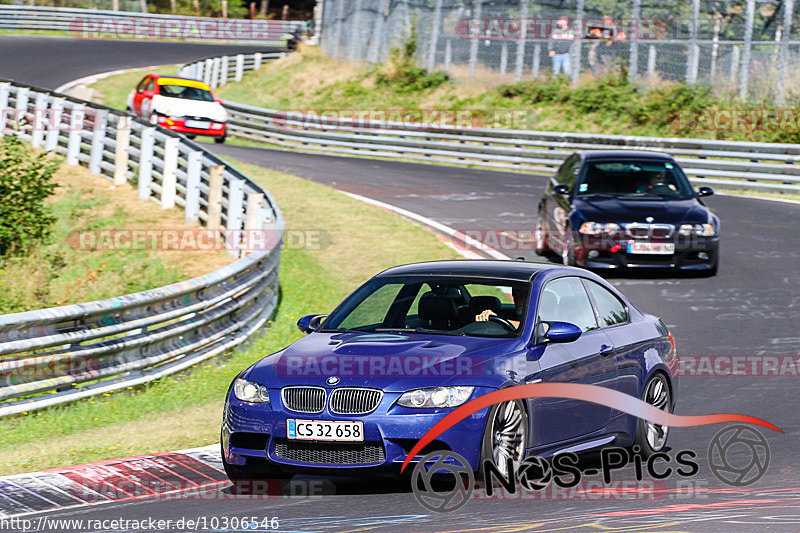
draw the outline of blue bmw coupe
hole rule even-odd
[[[418,439],[455,408],[476,397],[506,387],[539,382],[559,382],[593,384],[617,390],[669,411],[673,410],[677,358],[672,334],[659,318],[641,312],[603,278],[583,269],[517,261],[461,261],[424,262],[391,268],[371,278],[328,315],[304,316],[297,325],[307,336],[247,368],[236,377],[227,393],[221,436],[223,463],[232,481],[306,473],[395,474]],[[594,403],[561,399],[527,399],[501,403],[470,416],[442,434],[413,459],[417,461],[430,451],[450,450],[464,456],[475,470],[488,458],[503,470],[509,457],[516,465],[528,454],[547,456],[563,451],[587,450],[610,444],[627,447],[637,443],[646,456],[664,448],[668,429]]]

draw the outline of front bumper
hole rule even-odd
[[[586,239],[575,249],[575,256],[577,264],[585,268],[602,270],[623,269],[658,268],[675,269],[685,271],[698,271],[711,270],[717,265],[719,258],[719,237],[699,238],[690,241],[670,240],[652,240],[644,242],[661,243],[671,242],[675,244],[675,252],[669,255],[628,253],[627,246],[633,240],[627,239]]]
[[[202,128],[186,127],[184,119],[170,119],[166,117],[159,117],[159,125],[169,130],[184,134],[193,135],[201,135],[215,137],[225,137],[227,128],[225,123],[208,121],[210,122],[209,128]]]
[[[366,415],[339,415],[330,413],[327,408],[322,413],[312,414],[292,412],[282,406],[279,390],[270,389],[270,404],[252,404],[239,401],[230,393],[225,407],[221,440],[225,459],[229,464],[244,465],[250,460],[257,462],[265,460],[286,470],[297,473],[307,471],[346,473],[364,473],[371,471],[397,474],[408,453],[418,440],[452,409],[433,409],[417,410],[395,405],[402,393],[386,392],[376,410]],[[287,419],[324,420],[334,421],[357,420],[364,423],[364,443],[349,443],[291,440],[287,439]],[[478,466],[486,409],[472,415],[441,435],[411,461],[415,462],[428,452],[438,450],[451,450],[463,456],[475,470]],[[477,387],[472,397],[491,391]]]

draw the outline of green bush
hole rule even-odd
[[[45,154],[36,154],[16,136],[4,136],[0,144],[0,256],[16,253],[24,253],[33,243],[43,241],[49,234],[55,218],[50,207],[44,201],[55,192],[56,185],[51,179],[60,165],[60,161]]]
[[[409,94],[421,92],[439,87],[449,82],[449,76],[443,72],[429,72],[424,68],[418,67],[415,62],[416,44],[416,37],[412,35],[404,44],[392,49],[389,60],[385,66],[376,72],[376,84],[380,87],[390,89],[399,94]]]

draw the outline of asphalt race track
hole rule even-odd
[[[582,531],[800,531],[800,471],[796,458],[800,426],[797,409],[798,377],[682,377],[679,385],[677,414],[741,413],[763,418],[783,429],[783,434],[763,429],[772,457],[765,476],[753,485],[737,488],[721,483],[709,470],[706,461],[708,447],[719,426],[671,430],[670,451],[690,450],[698,453],[699,474],[683,479],[672,477],[654,484],[649,490],[578,491],[488,500],[475,499],[454,513],[438,514],[425,510],[402,483],[369,478],[314,478],[300,475],[276,497],[234,496],[224,484],[212,498],[189,495],[164,501],[136,501],[49,513],[51,517],[93,519],[170,519],[208,517],[278,517],[281,531],[394,531],[417,532],[481,531],[494,532],[562,530]],[[659,315],[673,330],[681,356],[797,356],[800,351],[800,257],[797,229],[800,218],[800,205],[716,195],[706,201],[722,219],[722,254],[719,276],[707,278],[651,276],[619,277],[612,280],[643,310]],[[488,235],[533,229],[536,205],[546,178],[539,176],[238,147],[208,145],[219,154],[288,172],[413,211],[460,230],[483,231]],[[3,61],[0,75],[52,88],[77,77],[118,68],[180,61],[215,53],[218,49],[187,45],[4,37],[0,38]],[[529,242],[516,250],[502,250],[509,255],[531,257]],[[619,471],[619,479],[632,480],[630,469]],[[235,530],[221,525],[214,530]]]

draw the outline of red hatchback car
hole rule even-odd
[[[183,134],[190,138],[200,135],[212,136],[218,144],[225,141],[227,113],[219,100],[212,95],[210,87],[203,82],[197,80],[148,74],[139,83],[128,97],[127,108],[129,112],[148,120],[152,123]]]

